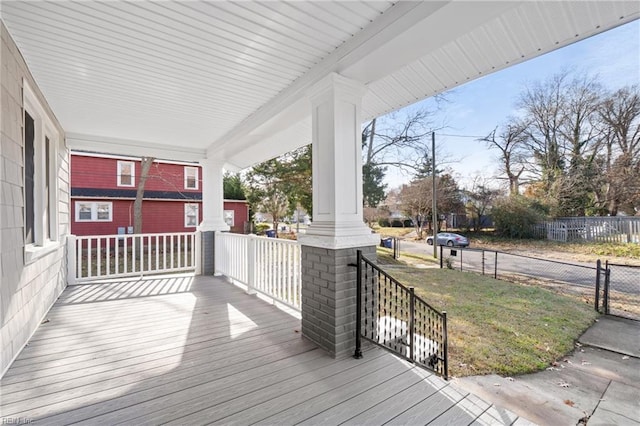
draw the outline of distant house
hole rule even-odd
[[[133,206],[141,171],[141,158],[90,153],[74,151],[71,155],[71,230],[74,235],[104,235],[133,232],[134,216]],[[160,233],[193,232],[202,219],[202,177],[201,168],[197,163],[157,160],[151,166],[145,186],[142,210],[142,233]],[[244,233],[248,217],[248,203],[244,200],[224,200],[224,219],[231,228],[231,232]]]

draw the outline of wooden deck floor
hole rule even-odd
[[[378,348],[368,348],[362,360],[348,359],[334,360],[301,336],[299,320],[217,278],[178,276],[170,278],[147,279],[68,287],[22,353],[2,379],[0,415],[4,418],[50,425],[78,423],[93,424],[311,424],[434,424],[449,425],[526,423],[512,414],[456,389],[443,380]]]

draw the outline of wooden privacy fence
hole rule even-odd
[[[299,311],[301,310],[301,252],[300,245],[295,241],[246,235],[226,233],[215,233],[215,271],[246,287],[248,293],[257,292]]]
[[[163,233],[159,234],[129,234],[80,236],[70,235],[67,240],[67,268],[69,285],[99,279],[148,275],[153,274],[194,271],[196,267],[196,252],[198,248],[196,233]]]
[[[573,241],[589,241],[619,243],[631,243],[640,244],[640,217],[576,217],[558,218],[553,221],[546,222],[536,225],[535,230],[535,234],[538,238],[564,242]]]

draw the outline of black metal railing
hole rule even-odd
[[[447,379],[448,375],[447,346],[447,323],[446,312],[439,312],[418,296],[412,288],[404,286],[364,256],[358,250],[357,255],[357,311],[356,316],[357,326],[355,358],[362,357],[361,337],[388,349],[408,360],[433,371]]]

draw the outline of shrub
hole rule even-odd
[[[405,219],[403,223],[403,226],[406,227],[413,227],[413,221],[410,219]]]
[[[263,235],[264,234],[266,230],[270,229],[272,227],[268,224],[264,223],[259,223],[255,225],[255,228],[256,234],[261,235]]]
[[[387,219],[379,219],[378,221],[378,225],[381,227],[389,227],[391,226],[389,220]]]
[[[404,227],[402,221],[397,219],[394,219],[391,223],[391,227]]]
[[[515,196],[506,198],[499,201],[492,209],[491,214],[493,218],[495,229],[498,234],[505,237],[514,238],[534,238],[534,226],[544,219],[543,207],[535,201],[522,196]]]

